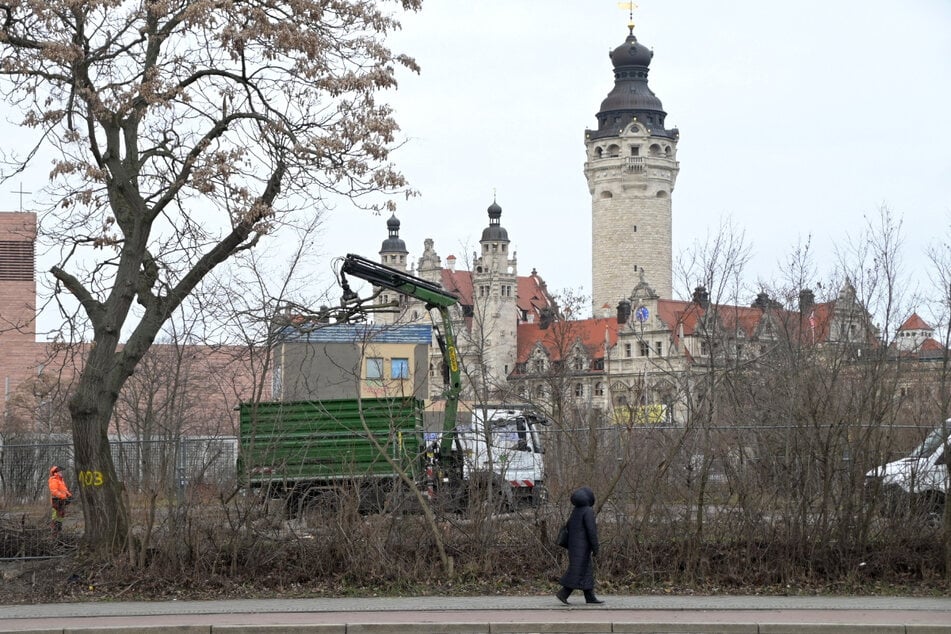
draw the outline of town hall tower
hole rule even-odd
[[[648,88],[648,74],[653,52],[636,39],[631,23],[626,41],[609,54],[614,68],[615,85],[601,104],[597,117],[597,128],[585,132],[586,159],[584,170],[592,200],[592,299],[595,316],[602,316],[616,307],[619,301],[629,296],[643,273],[646,280],[662,299],[672,298],[672,221],[671,198],[679,168],[676,158],[678,130],[665,128],[666,115],[659,98]]]

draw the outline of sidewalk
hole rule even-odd
[[[579,596],[571,607],[561,606],[553,596],[359,598],[85,603],[0,606],[0,632],[145,633],[168,631],[192,634],[269,632],[348,634],[375,632],[481,634],[525,632],[554,633],[668,632],[691,633],[708,632],[770,634],[834,633],[889,634],[951,634],[951,598],[860,597],[632,596],[607,596],[605,606],[586,606]]]

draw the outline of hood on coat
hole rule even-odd
[[[570,500],[573,505],[577,507],[589,506],[593,506],[595,502],[595,496],[591,488],[587,487],[582,487],[575,490],[571,495]]]
[[[52,476],[61,470],[59,467],[54,465],[55,466],[51,466],[49,472],[50,476]]]

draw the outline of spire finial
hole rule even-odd
[[[631,1],[627,1],[625,2],[618,2],[618,7],[622,9],[626,9],[629,14],[629,19],[628,26],[630,35],[633,35],[633,31],[635,24],[633,18],[633,10],[639,7],[635,2]]]

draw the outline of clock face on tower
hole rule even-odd
[[[639,306],[635,312],[635,317],[638,322],[643,323],[647,321],[650,315],[649,310],[646,306]]]

